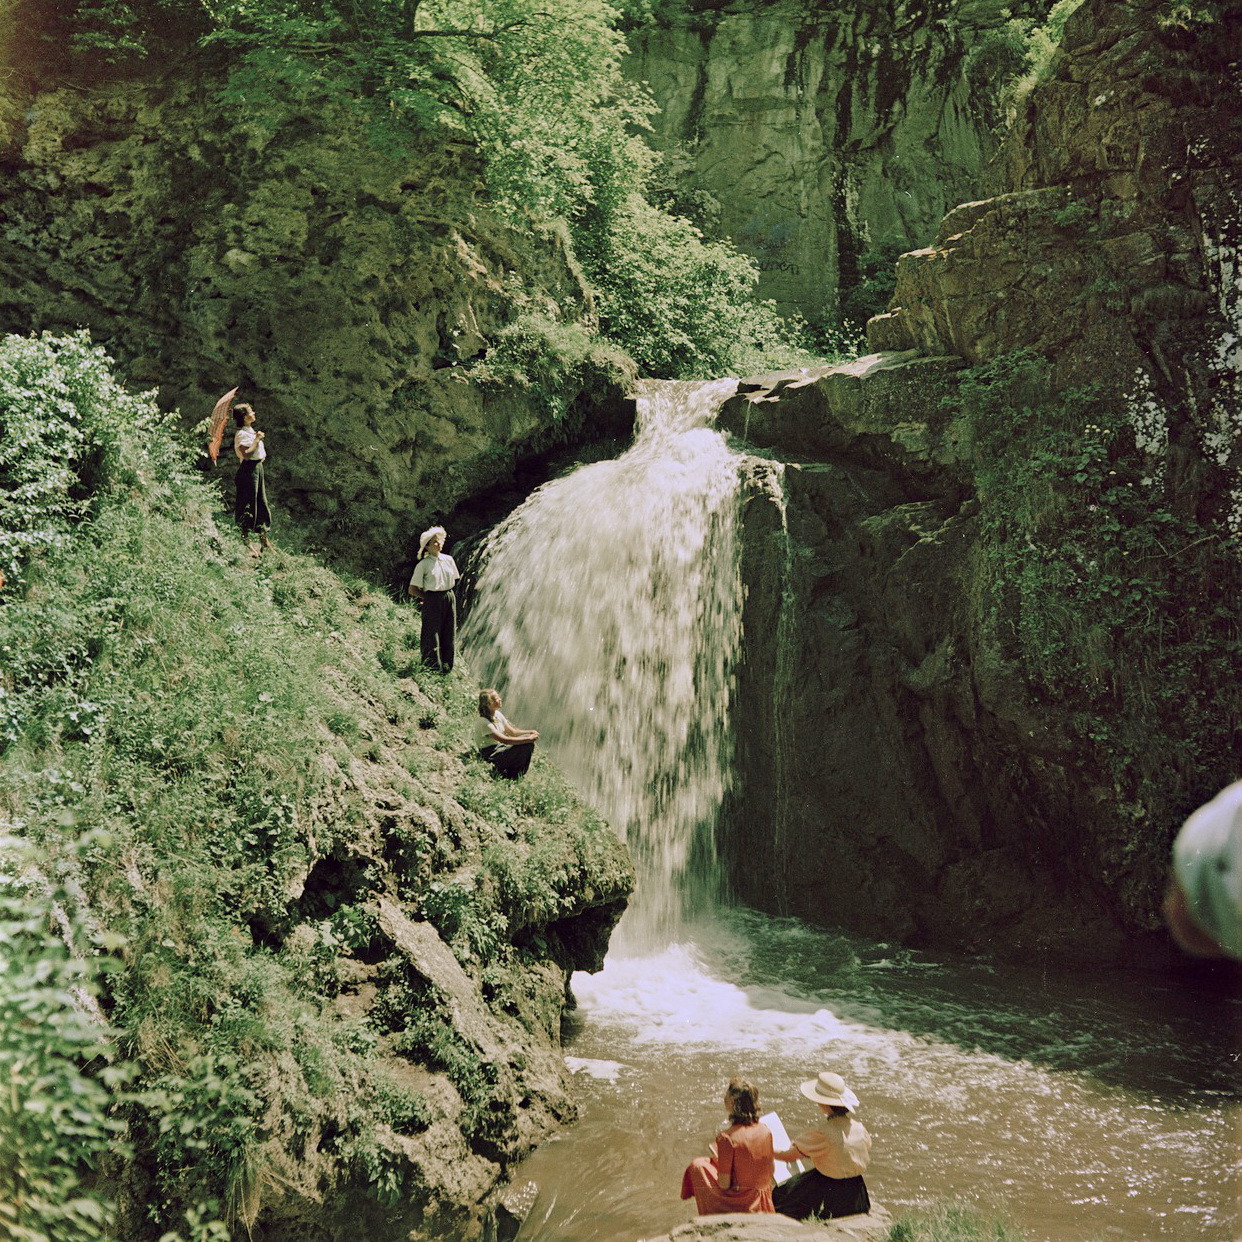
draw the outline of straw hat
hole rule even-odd
[[[442,541],[446,539],[446,531],[444,527],[440,526],[433,526],[422,533],[420,537],[419,546],[419,555],[420,559],[424,557],[427,545],[433,537],[439,535]]]
[[[823,1071],[814,1079],[804,1082],[800,1086],[801,1093],[808,1098],[820,1104],[843,1107],[853,1113],[858,1104],[858,1099],[849,1089],[840,1075],[830,1071]]]

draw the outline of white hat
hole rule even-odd
[[[446,538],[446,531],[444,527],[440,526],[433,526],[422,533],[420,537],[419,546],[419,557],[420,559],[425,555],[427,543],[434,537],[438,535],[443,542]]]
[[[1175,878],[1185,897],[1187,909],[1194,923],[1230,957],[1242,960],[1242,780],[1227,787],[1188,817],[1173,845],[1173,867]]]
[[[853,1113],[859,1103],[856,1095],[848,1088],[840,1075],[830,1071],[823,1071],[815,1078],[801,1084],[800,1091],[808,1098],[821,1104],[842,1107]]]

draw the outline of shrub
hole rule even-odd
[[[6,337],[0,340],[0,571],[14,587],[23,581],[29,559],[64,544],[69,530],[91,511],[93,498],[122,486],[159,481],[164,492],[184,474],[170,420],[159,413],[150,395],[133,397],[114,380],[107,355],[83,332],[70,337]]]
[[[752,300],[759,273],[753,261],[722,243],[707,241],[687,220],[663,214],[635,194],[600,233],[581,243],[584,267],[601,288],[599,303],[602,330],[634,356],[642,373],[673,378],[706,378],[813,361],[811,353],[790,341],[791,331],[770,304]]]
[[[1016,109],[1038,84],[1048,77],[1062,38],[1067,20],[1082,4],[1084,0],[1056,0],[1049,10],[1044,23],[1031,25],[1026,37],[1026,70],[1015,82],[1012,89],[1012,107]]]
[[[464,371],[464,377],[485,384],[518,388],[539,393],[553,418],[561,418],[567,410],[566,399],[586,387],[599,387],[608,383],[623,386],[635,377],[632,358],[579,322],[564,322],[525,309],[509,324],[498,331],[484,358]]]
[[[115,1059],[114,1034],[93,1004],[103,966],[114,964],[110,958],[80,955],[90,946],[89,931],[71,895],[40,876],[36,856],[27,841],[0,836],[0,1082],[0,1233],[7,1238],[46,1239],[50,1242],[93,1242],[112,1227],[112,1203],[93,1183],[104,1156],[121,1152],[125,1126],[112,1107],[129,1068]],[[65,940],[81,947],[72,952]]]

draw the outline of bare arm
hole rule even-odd
[[[495,742],[511,744],[522,742],[532,742],[539,739],[539,731],[515,729],[511,724],[506,730],[496,725],[494,721],[489,723],[490,735]]]
[[[254,449],[260,441],[264,440],[264,433],[260,430],[256,435],[255,442],[251,445],[249,450],[244,451],[234,443],[235,454],[240,462],[247,460],[247,452]]]

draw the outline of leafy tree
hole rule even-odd
[[[650,201],[674,205],[654,174],[658,159],[641,138],[654,105],[643,88],[625,79],[620,66],[627,49],[619,25],[643,17],[646,0],[627,0],[622,9],[599,0],[203,0],[197,17],[181,16],[202,47],[228,56],[222,89],[253,129],[274,131],[290,113],[291,102],[356,109],[376,147],[398,160],[425,140],[466,142],[484,158],[487,200],[518,229],[563,221],[584,274],[607,307],[601,330],[649,373],[686,376],[742,367],[771,347],[790,352],[778,315],[753,301],[758,271],[727,243],[707,241],[689,222]],[[151,42],[141,19],[182,6],[188,11],[188,0],[77,0],[78,33],[90,27],[95,50],[124,59]]]

